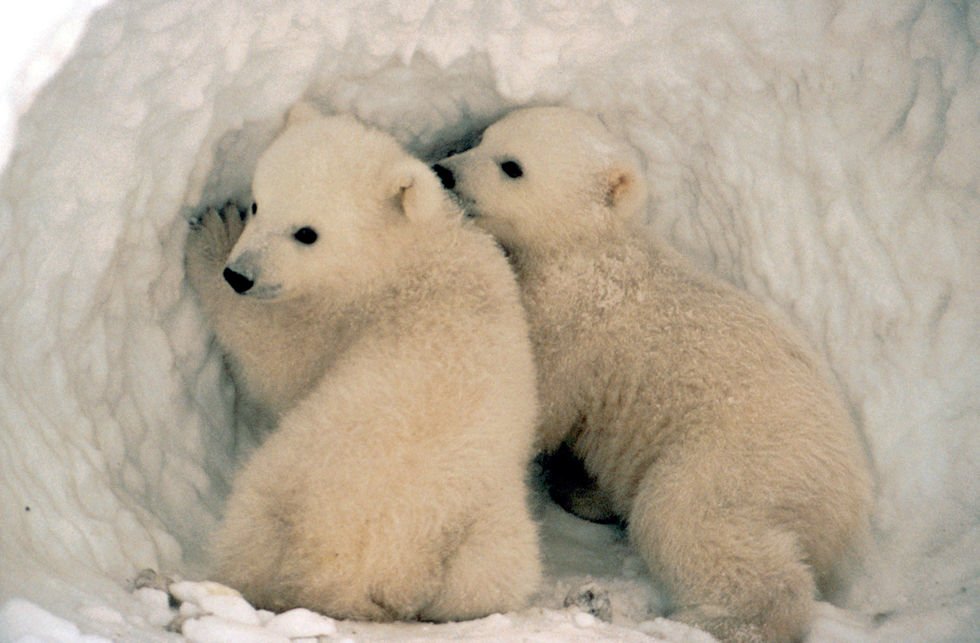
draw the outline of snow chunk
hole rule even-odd
[[[164,591],[151,588],[140,588],[134,592],[138,600],[148,608],[145,617],[149,623],[160,627],[167,626],[174,618],[175,610],[171,607],[169,595]]]
[[[243,597],[232,595],[210,595],[202,597],[199,605],[203,611],[228,620],[248,625],[260,626],[261,622],[258,614],[254,607],[247,602]]]
[[[258,612],[238,591],[219,583],[211,581],[196,582],[192,581],[173,582],[169,588],[172,595],[181,602],[180,614],[185,617],[194,617],[200,614],[213,615],[223,620],[230,621],[250,626],[262,626],[262,620]]]
[[[260,622],[264,625],[267,625],[276,615],[273,611],[262,609],[258,610],[258,614]]]
[[[595,616],[589,613],[580,611],[576,611],[573,615],[573,619],[576,625],[583,628],[594,627],[598,622]]]
[[[200,618],[187,621],[183,624],[181,631],[186,638],[193,643],[223,643],[233,641],[237,643],[289,643],[289,638],[255,625],[248,625],[214,616],[205,616]]]
[[[219,583],[211,581],[182,581],[173,583],[169,587],[170,593],[177,599],[182,602],[190,602],[203,607],[202,601],[207,597],[212,596],[231,596],[241,598],[241,594],[236,590]]]
[[[277,615],[266,624],[266,628],[270,631],[278,633],[290,638],[327,636],[335,634],[337,630],[335,620],[304,608],[297,608]]]
[[[638,627],[639,631],[654,637],[658,640],[683,642],[684,643],[717,643],[716,638],[701,630],[682,623],[664,618],[641,622]]]
[[[188,602],[184,602],[179,605],[178,613],[182,618],[187,619],[195,618],[205,614],[204,610],[201,607],[194,603]]]

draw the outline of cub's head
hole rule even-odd
[[[240,294],[268,300],[292,298],[312,293],[336,293],[338,288],[352,292],[384,270],[397,239],[406,226],[449,224],[458,213],[427,166],[407,154],[388,134],[367,127],[350,116],[321,117],[312,106],[301,104],[291,111],[286,128],[259,159],[253,181],[254,213],[230,254],[224,274],[227,282]]]
[[[468,215],[511,250],[531,252],[538,248],[600,237],[603,230],[634,216],[645,202],[646,189],[634,154],[606,128],[598,118],[568,108],[556,107],[538,107],[514,111],[488,128],[477,146],[463,153],[447,157],[432,167],[445,187],[458,195]]]

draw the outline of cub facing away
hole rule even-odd
[[[647,193],[634,156],[597,118],[569,109],[555,107],[517,110],[491,126],[474,149],[441,160],[433,169],[457,196],[475,222],[493,234],[510,253],[528,314],[537,366],[540,401],[539,444],[546,451],[569,448],[583,463],[656,577],[665,583],[674,607],[673,618],[701,627],[724,640],[786,641],[800,639],[807,631],[816,591],[832,589],[836,571],[865,536],[870,505],[870,475],[858,435],[827,370],[792,329],[764,312],[762,305],[716,278],[702,273],[635,223]]]

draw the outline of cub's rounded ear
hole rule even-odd
[[[291,108],[287,116],[286,123],[287,127],[312,120],[322,116],[322,113],[312,104],[306,101],[300,101]]]
[[[603,173],[602,180],[606,205],[624,217],[631,217],[645,204],[647,196],[647,188],[644,179],[635,164],[627,162],[616,162]]]
[[[396,164],[392,169],[392,177],[389,193],[393,198],[397,207],[409,220],[416,221],[434,220],[440,218],[446,219],[458,213],[446,196],[438,177],[423,163],[415,159],[411,159]]]

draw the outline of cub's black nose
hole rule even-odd
[[[223,272],[223,276],[226,281],[238,294],[242,294],[248,291],[254,285],[254,281],[243,275],[228,268],[225,268]]]
[[[432,166],[432,169],[440,180],[444,188],[450,190],[455,187],[455,178],[452,171],[448,168],[438,163]]]

